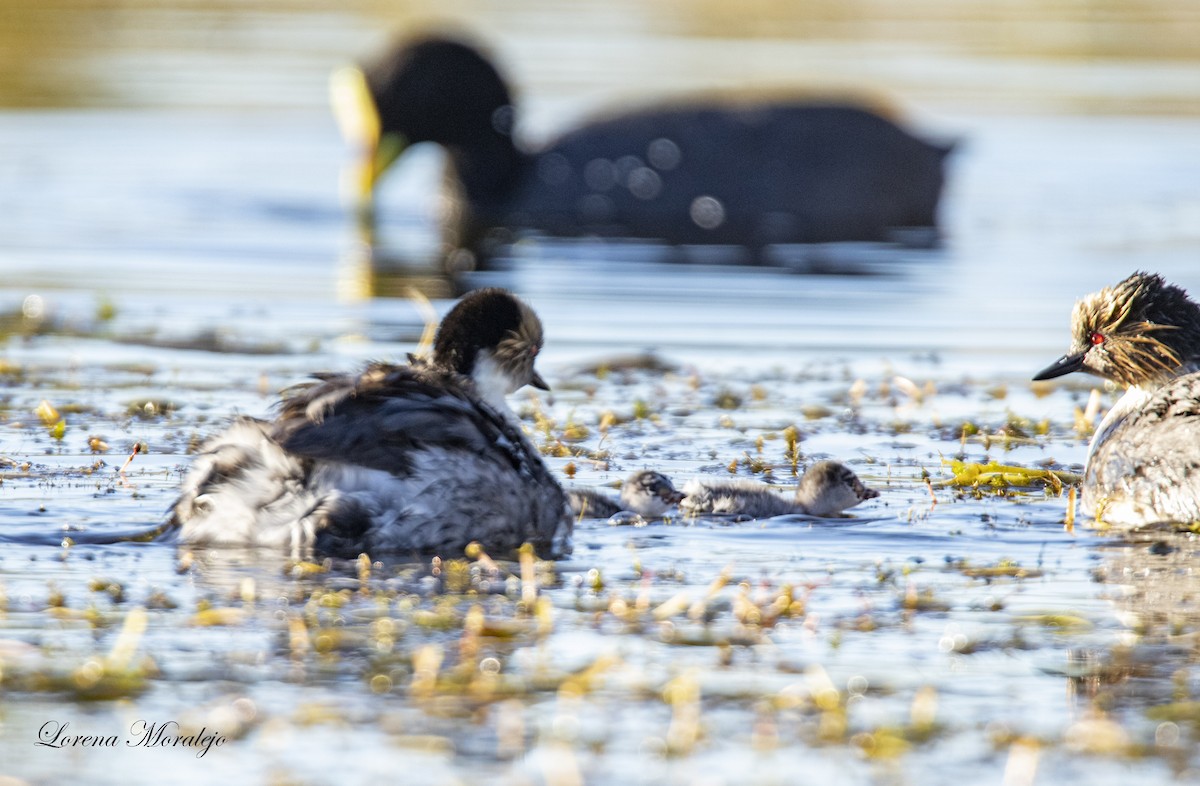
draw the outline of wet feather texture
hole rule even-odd
[[[567,552],[571,527],[562,490],[503,402],[502,393],[539,379],[532,365],[542,340],[541,325],[533,311],[507,292],[481,289],[466,298],[443,320],[431,362],[418,359],[407,365],[373,363],[358,374],[326,375],[291,390],[274,422],[242,420],[207,445],[188,476],[173,515],[187,542],[281,546],[351,557],[362,552],[460,553],[473,540],[500,552],[530,542],[544,555]],[[481,390],[474,377],[482,372],[489,380],[504,379],[503,390]],[[501,393],[498,405],[487,399]],[[504,343],[503,358],[495,351]]]

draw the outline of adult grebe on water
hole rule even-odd
[[[1127,387],[1127,392],[1106,415],[1096,430],[1088,451],[1081,500],[1082,511],[1107,524],[1131,528],[1159,523],[1191,524],[1200,520],[1200,372],[1200,310],[1183,289],[1166,283],[1160,276],[1139,271],[1116,285],[1087,296],[1077,303],[1072,314],[1072,346],[1068,353],[1033,378],[1040,381],[1083,370]]]
[[[197,544],[267,546],[353,557],[360,553],[460,554],[472,540],[494,551],[511,550],[529,541],[543,557],[569,553],[572,524],[563,492],[507,406],[504,396],[527,384],[547,388],[533,364],[543,344],[542,323],[530,307],[503,289],[482,289],[467,295],[446,315],[437,332],[432,357],[401,365],[371,363],[361,373],[320,375],[286,395],[273,422],[243,417],[207,444],[187,476],[172,515],[182,541]]]

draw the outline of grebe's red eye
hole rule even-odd
[[[1105,337],[1102,333],[1096,332],[1092,332],[1090,335],[1091,344],[1095,345],[1099,345],[1105,343]]]

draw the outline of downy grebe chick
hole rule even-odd
[[[680,509],[685,515],[716,514],[732,514],[761,518],[793,514],[804,514],[820,517],[841,517],[844,511],[862,502],[879,496],[879,492],[865,486],[853,471],[839,462],[826,460],[812,465],[801,478],[795,496],[789,499],[761,484],[745,481],[716,481],[705,479],[694,479],[684,486],[685,497],[680,504]]]
[[[568,552],[572,524],[561,488],[505,404],[504,396],[527,384],[546,388],[533,363],[543,344],[542,324],[531,308],[503,289],[482,289],[465,296],[447,315],[439,326],[431,359],[415,359],[408,365],[373,363],[357,374],[319,375],[284,398],[274,422],[243,418],[207,444],[191,470],[173,512],[181,540],[192,543],[286,547],[340,556],[386,553],[460,553],[473,540],[490,550],[505,551],[530,541],[544,557]]]
[[[1200,310],[1183,289],[1166,283],[1159,275],[1138,272],[1116,285],[1087,296],[1076,304],[1072,316],[1073,343],[1069,352],[1033,379],[1043,380],[1082,370],[1129,388],[1102,420],[1089,446],[1080,503],[1084,512],[1107,524],[1133,528],[1157,523],[1189,524],[1200,520],[1200,373]]]
[[[618,500],[597,490],[585,489],[567,491],[568,503],[574,515],[581,518],[609,518],[626,510],[646,518],[660,518],[673,506],[681,501],[685,495],[676,490],[669,478],[662,474],[651,470],[644,470],[633,474],[622,484]]]
[[[816,101],[799,96],[779,101],[698,99],[616,114],[577,128],[539,149],[526,150],[515,137],[516,113],[508,85],[491,61],[472,45],[434,34],[396,45],[363,69],[339,69],[333,80],[334,115],[359,156],[345,180],[356,189],[362,215],[370,216],[371,196],[380,177],[408,147],[425,141],[441,145],[449,154],[448,182],[459,197],[444,229],[449,266],[486,266],[493,249],[524,229],[551,236],[645,238],[677,245],[717,244],[744,247],[755,262],[771,262],[768,247],[775,244],[902,240],[910,236],[922,244],[936,243],[937,210],[949,147],[920,140],[868,106],[850,101]]]

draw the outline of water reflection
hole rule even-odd
[[[1152,747],[1167,760],[1176,776],[1193,777],[1194,766],[1181,743],[1180,723],[1195,720],[1194,682],[1185,668],[1181,670],[1180,655],[1194,650],[1200,622],[1193,601],[1200,588],[1193,566],[1199,555],[1193,535],[1164,531],[1144,533],[1109,543],[1099,551],[1103,558],[1092,573],[1096,581],[1102,583],[1112,604],[1114,617],[1124,632],[1102,647],[1068,650],[1064,673],[1070,678],[1069,687],[1081,717],[1074,728],[1068,731],[1068,740],[1076,749],[1114,754]],[[1131,727],[1139,730],[1135,735],[1127,733]]]

